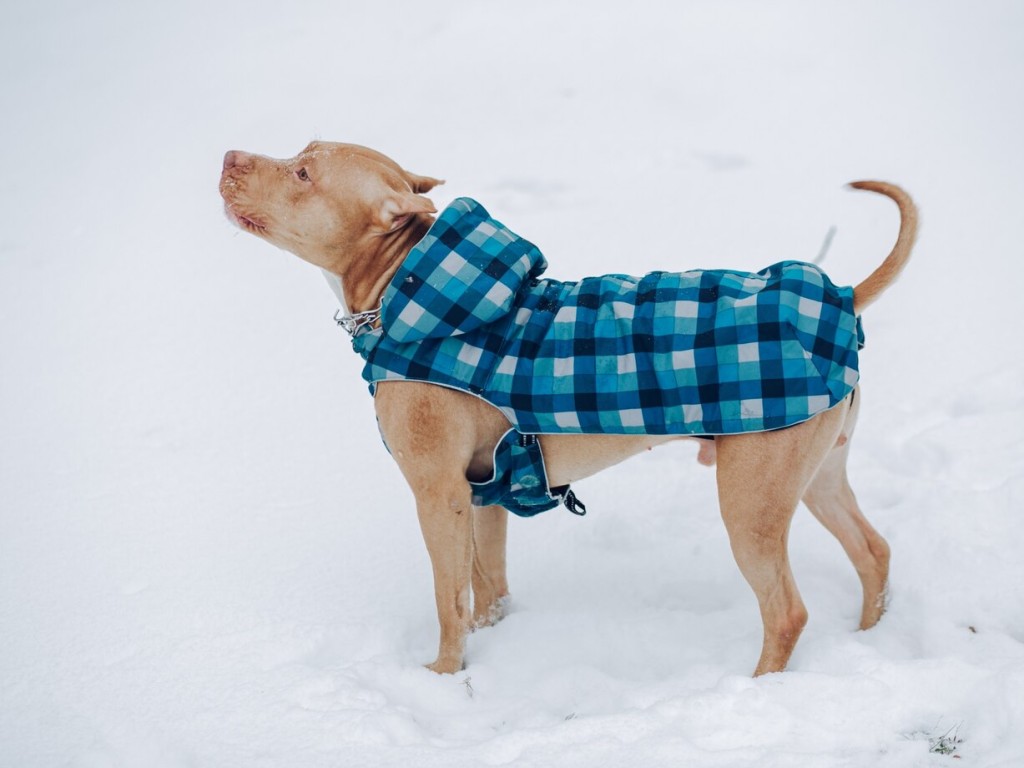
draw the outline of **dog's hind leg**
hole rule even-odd
[[[473,566],[472,577],[473,599],[473,623],[475,627],[491,626],[504,617],[509,592],[506,571],[506,550],[508,511],[499,506],[473,507]]]
[[[807,613],[791,571],[787,547],[790,524],[797,505],[808,484],[839,434],[844,414],[832,409],[803,424],[774,432],[721,436],[716,439],[718,488],[722,515],[736,561],[758,600],[764,630],[762,651],[754,675],[784,670],[807,620]]]
[[[884,611],[887,592],[890,552],[887,542],[871,525],[863,515],[848,481],[846,465],[850,442],[860,403],[859,391],[848,414],[839,443],[832,449],[804,494],[803,500],[813,514],[838,540],[854,565],[863,586],[863,601],[860,628],[867,629],[875,625]]]

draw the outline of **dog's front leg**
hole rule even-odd
[[[478,398],[445,388],[416,382],[380,382],[374,399],[381,433],[415,496],[419,520],[432,565],[440,632],[440,646],[437,659],[428,667],[437,672],[452,673],[462,669],[465,635],[471,626],[490,623],[501,618],[508,589],[504,564],[508,512],[500,507],[472,507],[469,476],[486,476],[492,472],[491,459],[495,445],[510,425],[501,413]],[[475,615],[470,605],[470,587],[475,591]]]
[[[473,627],[481,627],[493,625],[504,617],[509,592],[506,569],[506,551],[508,511],[500,506],[474,507],[473,534],[473,568],[472,575],[473,597]]]
[[[413,486],[420,524],[432,565],[435,595],[440,631],[438,658],[427,667],[437,673],[454,673],[462,669],[465,640],[471,622],[470,591],[473,551],[473,526],[470,488],[465,478],[456,476],[436,479],[419,487]]]

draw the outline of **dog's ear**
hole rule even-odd
[[[400,192],[396,191],[387,196],[384,200],[380,210],[380,219],[386,231],[393,231],[403,225],[409,217],[419,213],[437,213],[436,207],[427,197],[409,192]]]
[[[437,186],[445,183],[445,181],[426,176],[422,176],[405,171],[406,179],[414,192],[422,194],[429,191]]]

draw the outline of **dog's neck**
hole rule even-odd
[[[372,252],[350,259],[338,271],[323,269],[323,272],[346,314],[356,314],[369,311],[377,308],[387,287],[412,248],[424,238],[434,221],[432,216],[421,214],[413,217],[408,224],[394,232],[381,236],[378,247]]]

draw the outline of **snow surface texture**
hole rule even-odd
[[[3,768],[443,766],[923,766],[952,764],[939,739],[969,766],[1024,765],[1024,361],[1018,336],[1024,190],[1024,8],[1018,2],[702,2],[324,3],[8,3],[0,30],[0,207],[0,764]],[[762,637],[756,603],[734,564],[718,514],[713,474],[697,465],[693,444],[661,449],[576,486],[591,512],[582,520],[560,510],[510,525],[511,614],[501,625],[470,636],[466,671],[443,678],[424,671],[438,640],[429,565],[408,491],[378,438],[358,359],[330,320],[337,304],[317,270],[229,226],[216,191],[222,153],[230,147],[289,157],[313,137],[371,144],[416,172],[447,177],[434,202],[470,194],[546,252],[553,277],[662,268],[760,267],[781,258],[814,258],[829,226],[839,228],[824,266],[839,283],[858,282],[882,259],[897,233],[896,207],[884,199],[840,189],[850,179],[880,177],[906,185],[922,208],[923,233],[907,273],[865,317],[864,406],[850,469],[864,509],[893,546],[892,606],[876,629],[856,633],[860,585],[837,543],[801,509],[791,533],[793,566],[812,618],[786,673],[750,680]]]

